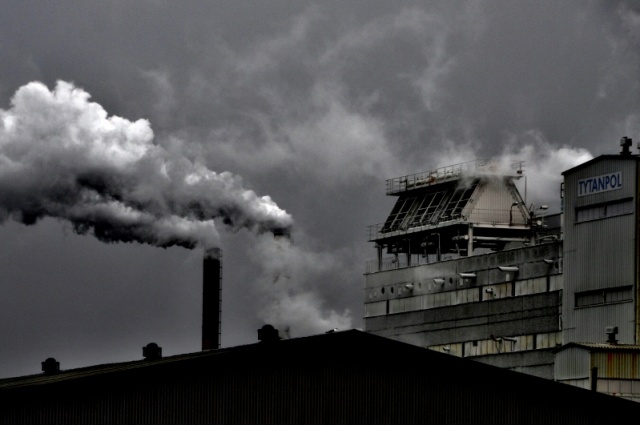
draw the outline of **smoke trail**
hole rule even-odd
[[[154,136],[148,120],[131,121],[115,116],[109,117],[101,105],[89,101],[90,94],[72,84],[60,81],[52,91],[40,82],[33,82],[19,88],[12,99],[10,109],[0,111],[0,223],[10,218],[29,225],[44,217],[52,217],[70,222],[75,231],[81,234],[90,233],[104,242],[138,242],[164,247],[175,245],[191,248],[195,246],[211,247],[218,243],[218,235],[214,219],[219,219],[231,229],[246,228],[255,232],[279,232],[290,228],[293,219],[267,196],[258,197],[253,191],[245,189],[241,178],[228,172],[217,173],[187,159],[171,154],[154,142]]]
[[[348,256],[345,252],[325,253],[307,251],[304,247],[294,246],[289,238],[277,238],[263,237],[257,239],[253,249],[252,259],[262,266],[262,275],[257,281],[254,289],[261,305],[257,313],[259,318],[279,329],[284,337],[297,337],[325,332],[335,328],[342,330],[352,328],[351,312],[347,309],[342,312],[323,308],[323,300],[316,285],[328,286],[328,282],[334,281],[346,287],[350,277],[347,273],[339,273],[350,269],[345,260]]]
[[[443,149],[434,155],[435,163],[439,166],[446,166],[471,161],[475,158],[489,159],[489,165],[481,170],[487,175],[494,173],[498,175],[511,174],[515,172],[513,165],[519,163],[522,167],[526,178],[519,180],[517,184],[522,195],[528,202],[537,205],[546,204],[553,210],[560,211],[560,184],[562,180],[561,173],[593,158],[592,154],[585,149],[568,146],[556,146],[549,142],[539,131],[531,130],[510,136],[504,141],[504,147],[501,153],[493,158],[485,158],[479,153],[483,150],[481,145],[471,142],[460,144],[446,142]],[[461,184],[468,184],[471,180],[463,179]]]
[[[539,131],[531,130],[516,136],[512,136],[506,146],[501,156],[500,160],[504,168],[515,162],[523,161],[524,172],[527,177],[526,192],[523,186],[524,181],[520,183],[520,189],[528,204],[532,203],[536,205],[547,204],[553,212],[560,212],[560,185],[563,179],[561,173],[593,158],[592,154],[585,149],[568,146],[553,146]]]

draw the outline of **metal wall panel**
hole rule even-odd
[[[479,223],[510,223],[520,225],[525,224],[528,218],[523,215],[521,209],[517,208],[512,208],[512,204],[517,201],[511,191],[505,189],[505,183],[499,177],[487,179],[486,183],[481,189],[479,198],[474,200],[473,208],[472,212],[468,218],[468,221]]]
[[[608,305],[595,308],[575,309],[575,293],[580,292],[636,284],[636,263],[637,259],[636,246],[636,223],[637,211],[630,214],[596,220],[576,223],[576,208],[596,205],[627,198],[636,199],[637,186],[636,179],[637,160],[633,157],[609,156],[582,167],[577,168],[565,174],[564,192],[565,196],[564,233],[564,285],[563,312],[564,342],[578,341],[583,342],[601,342],[604,338],[605,326],[616,325],[620,330],[619,338],[621,343],[635,343],[635,312],[632,305]],[[578,197],[578,182],[584,179],[608,174],[619,171],[623,177],[623,188]]]
[[[410,282],[423,284],[421,290],[433,289],[433,278],[444,278],[448,283],[450,277],[455,284],[459,279],[459,272],[478,272],[476,283],[480,285],[504,282],[507,274],[498,270],[499,265],[517,265],[521,267],[516,279],[520,280],[549,275],[556,275],[562,272],[562,252],[560,243],[548,243],[527,247],[466,257],[429,264],[424,264],[407,267],[402,267],[373,273],[365,274],[365,288],[369,290],[397,284]],[[558,259],[558,267],[544,263],[544,259]],[[390,297],[390,292],[385,294]]]
[[[515,283],[515,296],[533,294],[547,291],[547,277],[539,277],[541,278],[530,279],[519,281]]]
[[[591,366],[590,353],[585,349],[580,347],[570,346],[560,351],[556,354],[555,369],[554,375],[556,380],[570,380],[589,379]]]
[[[387,313],[387,301],[378,301],[380,302],[366,303],[365,306],[365,317],[371,317],[383,315]]]
[[[640,354],[636,352],[622,351],[624,350],[616,351],[615,349],[607,352],[596,352],[592,353],[593,359],[593,366],[598,368],[598,378],[640,379]]]
[[[579,308],[574,309],[570,318],[573,323],[578,324],[571,328],[564,327],[565,334],[564,343],[573,342],[605,342],[607,338],[605,330],[608,326],[617,326],[619,330],[617,338],[620,343],[630,344],[634,344],[634,328],[635,324],[634,317],[634,304],[630,302],[625,303]],[[563,320],[565,324],[569,321],[565,313]]]

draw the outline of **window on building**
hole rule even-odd
[[[576,208],[576,223],[577,223],[602,219],[629,214],[634,212],[634,203],[632,198],[620,200],[612,202]]]
[[[479,179],[475,179],[465,186],[458,186],[457,182],[438,186],[441,190],[428,189],[421,191],[414,191],[400,195],[381,230],[382,233],[407,230],[409,228],[436,224],[440,222],[463,219],[462,212],[469,202],[479,183]]]
[[[579,292],[575,294],[575,307],[586,307],[627,302],[632,302],[632,286],[621,286],[623,287],[607,288],[603,289]]]

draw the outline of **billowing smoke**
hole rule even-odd
[[[522,167],[527,180],[518,183],[519,188],[528,205],[532,204],[536,207],[545,204],[549,206],[551,212],[560,212],[560,187],[563,177],[561,173],[593,158],[592,154],[585,149],[567,146],[557,146],[548,142],[540,132],[530,131],[519,136],[513,136],[506,146],[500,159],[504,168],[516,162],[523,162]],[[610,145],[615,146],[615,139]]]
[[[296,337],[326,332],[332,329],[344,330],[352,328],[351,312],[347,309],[341,312],[324,308],[321,295],[322,289],[314,286],[319,285],[329,286],[336,285],[344,290],[350,282],[349,265],[350,259],[348,253],[338,251],[329,253],[313,252],[294,246],[289,238],[260,237],[254,246],[252,258],[263,266],[262,275],[254,289],[260,301],[258,313],[259,318],[279,329],[282,337]]]
[[[292,224],[291,216],[276,205],[269,196],[259,196],[251,190],[245,189],[241,178],[228,172],[217,173],[180,155],[172,154],[154,142],[154,135],[148,121],[140,119],[134,122],[115,116],[109,116],[101,105],[89,101],[90,94],[72,84],[60,81],[52,91],[41,83],[33,82],[19,88],[13,97],[9,109],[0,111],[0,222],[11,219],[30,225],[47,216],[69,222],[79,234],[89,233],[104,242],[137,242],[164,247],[175,245],[191,248],[196,246],[211,247],[218,243],[215,219],[234,230],[244,228],[258,233],[287,231]]]
[[[551,143],[538,131],[530,130],[517,135],[511,135],[504,141],[504,147],[500,155],[494,158],[486,158],[481,154],[482,148],[470,142],[462,144],[447,143],[445,147],[436,157],[437,166],[443,166],[471,162],[476,159],[491,160],[491,165],[483,170],[499,174],[513,174],[516,166],[522,169],[525,177],[515,182],[528,206],[533,203],[536,208],[543,204],[549,206],[552,212],[560,212],[560,186],[563,177],[561,173],[593,158],[592,154],[585,149],[568,146],[558,146]]]

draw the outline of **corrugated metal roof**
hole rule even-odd
[[[640,345],[624,344],[595,343],[572,342],[559,347],[557,351],[561,351],[570,347],[578,347],[586,349],[590,351],[636,351],[640,352]]]
[[[144,359],[135,361],[97,365],[60,371],[56,373],[48,374],[43,373],[19,377],[0,379],[0,390],[35,385],[41,385],[73,380],[77,379],[95,377],[117,373],[186,362],[197,359],[205,359],[228,354],[238,354],[250,350],[259,350],[270,343],[258,343],[239,346],[208,350],[165,357],[153,360]],[[326,338],[331,335],[315,335],[287,340],[278,341],[278,343],[287,346],[288,343],[302,344],[306,343],[311,339]],[[357,333],[365,334],[356,330],[332,333],[332,335]]]
[[[224,423],[341,423],[347,424],[426,423],[453,424],[465,423],[484,424],[609,424],[640,415],[640,404],[476,362],[358,331],[346,331],[337,333],[174,356],[154,361],[139,361],[77,369],[52,376],[32,376],[2,381],[0,423],[85,425],[111,423],[160,424]]]
[[[48,374],[41,374],[10,378],[0,380],[0,390],[6,388],[12,388],[33,385],[40,385],[100,375],[129,370],[142,368],[179,361],[185,359],[197,357],[210,354],[209,350],[203,352],[186,354],[167,357],[155,360],[143,360],[119,363],[98,365],[61,371],[56,373]]]

